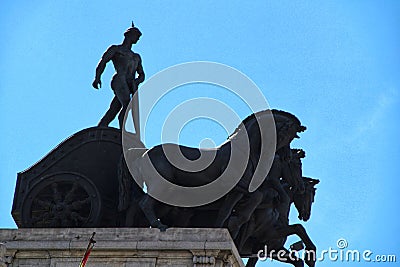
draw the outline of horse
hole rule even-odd
[[[313,267],[315,264],[316,250],[315,246],[309,237],[304,227],[300,224],[289,225],[287,219],[287,214],[279,214],[277,205],[266,209],[259,209],[254,212],[250,222],[245,225],[246,229],[243,229],[242,234],[250,233],[250,236],[246,236],[245,240],[235,240],[240,251],[246,251],[249,247],[252,254],[257,253],[257,257],[250,257],[245,267],[254,267],[257,263],[260,252],[264,249],[263,253],[265,258],[269,257],[282,262],[289,263],[296,267],[304,267],[303,261],[287,250],[284,246],[287,236],[295,234],[298,235],[306,246],[305,261],[308,266]],[[305,188],[303,193],[288,191],[289,186],[286,183],[285,187],[289,194],[291,199],[289,206],[293,202],[299,213],[299,219],[306,221],[310,218],[312,203],[313,203],[316,190],[315,185],[319,183],[319,180],[306,177],[303,177]],[[277,191],[271,190],[268,195],[266,202],[271,202],[271,198],[277,195]],[[286,205],[283,203],[279,203],[279,205]]]
[[[272,187],[279,195],[280,202],[286,203],[288,208],[289,206],[290,199],[286,191],[282,186],[282,182],[286,182],[290,186],[292,191],[299,191],[301,194],[304,190],[304,186],[302,178],[301,161],[298,157],[297,150],[293,149],[290,149],[290,146],[285,146],[278,150],[275,156],[270,170],[265,180],[257,190],[251,194],[247,194],[241,204],[242,209],[233,216],[230,217],[226,226],[227,226],[231,233],[232,238],[235,239],[239,232],[241,226],[247,222],[254,211],[256,210],[263,200],[267,191],[264,187]],[[243,199],[244,192],[232,190],[226,197],[216,222],[216,227],[223,227],[225,222],[240,199]],[[278,211],[282,214],[286,213],[288,217],[289,208]],[[285,207],[285,205],[281,205],[280,207]]]
[[[180,198],[173,190],[169,192],[160,186],[159,179],[153,175],[159,175],[172,184],[187,187],[196,187],[206,185],[216,180],[222,175],[228,173],[233,177],[226,176],[230,179],[236,179],[237,183],[232,185],[232,188],[239,188],[246,190],[251,187],[253,177],[258,171],[258,175],[265,178],[273,161],[269,165],[265,162],[268,158],[266,150],[272,151],[273,156],[277,150],[289,145],[294,138],[298,138],[298,134],[306,129],[297,117],[287,112],[273,109],[261,111],[250,115],[241,123],[222,145],[214,149],[201,149],[188,147],[175,144],[164,144],[156,146],[148,150],[135,160],[127,164],[140,188],[143,188],[143,181],[146,181],[147,194],[140,194],[139,206],[152,227],[156,227],[164,231],[168,226],[161,222],[160,218],[155,209],[159,202],[154,197],[155,193],[169,195],[173,198]],[[183,156],[183,167],[176,167],[173,161],[177,161],[174,157],[179,154]],[[199,166],[198,159],[204,157],[209,160],[207,166]],[[242,159],[233,163],[230,162],[235,153]],[[229,173],[228,169],[230,165],[233,165]],[[126,206],[125,202],[120,205]],[[275,125],[275,129],[270,128]],[[169,205],[169,209],[174,205]],[[214,200],[222,197],[222,195]]]

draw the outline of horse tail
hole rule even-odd
[[[130,170],[132,185],[132,195],[135,201],[139,201],[145,194],[143,190],[144,186],[144,182],[142,170],[142,158],[140,157],[132,162],[132,164]]]
[[[128,161],[131,166],[129,169],[123,153],[121,156],[119,162],[118,170],[119,192],[119,196],[118,211],[123,211],[127,209],[130,205],[133,200],[137,200],[141,198],[145,194],[142,189],[143,185],[140,188],[137,182],[142,181],[142,177],[141,173],[139,160],[141,155],[146,149],[142,149],[140,155],[136,154],[134,158],[129,154]]]
[[[118,172],[119,192],[119,196],[118,211],[123,211],[127,209],[129,205],[130,201],[131,183],[133,182],[127,166],[125,160],[124,156],[122,153],[121,155],[118,166]]]

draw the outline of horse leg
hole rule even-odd
[[[223,203],[218,212],[218,215],[214,225],[217,228],[221,228],[223,227],[225,222],[231,214],[234,207],[237,203],[243,196],[243,193],[235,191],[232,191],[227,194],[223,202]]]
[[[277,229],[272,238],[275,239],[282,238],[286,237],[290,235],[297,234],[301,239],[305,245],[306,247],[305,261],[307,265],[311,267],[315,266],[316,256],[316,247],[313,242],[312,242],[305,229],[301,224],[293,224],[295,225],[290,225]]]
[[[258,258],[256,257],[251,257],[253,258],[249,258],[246,264],[246,267],[255,267],[258,260]]]
[[[284,189],[279,179],[274,178],[276,179],[271,178],[270,181],[273,186],[274,189],[278,192],[279,196],[279,200],[280,204],[278,205],[277,209],[280,215],[279,218],[284,224],[288,224],[288,220],[290,208],[290,199],[288,195]]]
[[[123,226],[128,227],[133,227],[134,225],[134,220],[135,216],[137,213],[139,207],[138,206],[136,202],[135,204],[133,200],[128,208],[126,212],[125,225]]]
[[[287,263],[291,264],[296,267],[302,267],[304,266],[304,262],[299,258],[285,248],[283,247],[282,247],[275,253],[270,253],[272,254],[267,256],[271,256],[272,259],[285,263]]]
[[[152,227],[154,227],[158,228],[162,231],[166,231],[167,227],[166,225],[162,224],[160,220],[157,217],[155,213],[154,208],[157,203],[155,199],[146,194],[139,202],[139,205],[146,217]]]
[[[249,198],[243,203],[240,203],[240,204],[236,211],[236,215],[230,217],[229,221],[228,222],[228,228],[231,233],[232,239],[236,239],[239,233],[239,231],[242,225],[249,221],[251,216],[262,201],[264,195],[260,191],[256,191],[252,193],[251,193]]]
[[[194,213],[190,208],[182,208],[174,207],[167,213],[168,218],[172,219],[173,224],[168,224],[172,227],[182,227],[180,228],[190,227],[190,223]]]
[[[247,241],[250,237],[252,233],[253,233],[255,229],[253,220],[249,220],[249,222],[248,222],[243,225],[242,224],[241,230],[238,235],[236,239],[234,241],[239,251],[242,251],[244,248]]]
[[[296,267],[304,267],[304,262],[299,258],[292,253],[287,250],[286,248],[282,247],[277,251],[273,251],[273,253],[268,253],[267,257],[271,257],[274,260],[276,260],[280,262],[287,263],[291,264]],[[258,258],[256,257],[252,257],[251,259],[250,257],[246,264],[246,267],[255,267],[258,260]]]

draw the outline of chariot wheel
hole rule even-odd
[[[58,173],[45,176],[35,183],[23,202],[22,217],[23,227],[86,227],[95,226],[100,217],[101,199],[97,189],[93,183],[87,178],[79,173]]]

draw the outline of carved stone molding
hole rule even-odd
[[[55,267],[77,267],[82,258],[92,233],[96,232],[95,238],[96,243],[90,255],[88,266],[105,267],[118,267],[122,266],[139,267],[191,266],[200,267],[245,267],[227,229],[175,228],[171,228],[163,232],[153,228],[25,228],[23,229],[0,229],[0,267],[21,267],[32,266]]]
[[[0,243],[0,267],[8,267],[9,265],[12,261],[12,256],[7,256],[7,249],[4,243]]]
[[[193,266],[196,267],[214,267],[216,262],[216,260],[214,256],[204,256],[194,255],[193,258]]]

